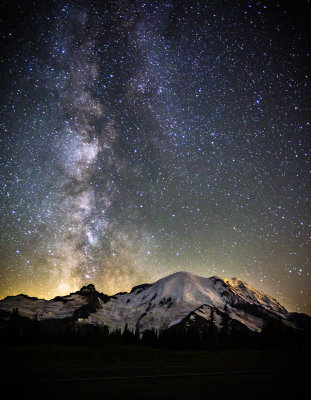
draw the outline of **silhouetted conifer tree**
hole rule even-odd
[[[223,347],[228,347],[230,344],[229,335],[230,337],[230,320],[229,311],[226,303],[224,307],[224,312],[222,315],[221,328],[220,333],[221,343]]]

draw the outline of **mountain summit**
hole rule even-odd
[[[277,300],[254,289],[246,283],[236,278],[224,279],[214,276],[210,278],[201,277],[189,272],[176,272],[157,281],[152,284],[142,284],[134,287],[130,293],[121,293],[111,296],[98,292],[92,283],[83,287],[78,291],[65,296],[59,296],[49,301],[24,295],[10,296],[0,301],[0,317],[6,319],[17,308],[20,315],[31,319],[36,318],[40,321],[69,320],[77,324],[90,325],[106,325],[110,330],[123,329],[126,325],[130,330],[142,332],[148,329],[165,330],[173,327],[196,326],[204,325],[210,318],[213,311],[216,326],[220,326],[225,314],[237,328],[242,330],[261,331],[264,321],[268,318],[282,320],[283,324],[299,329],[303,329],[310,324],[311,317],[301,314],[288,312]]]

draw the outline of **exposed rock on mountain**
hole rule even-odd
[[[186,329],[192,326],[201,329],[209,323],[212,312],[215,325],[219,330],[224,319],[238,330],[260,331],[266,318],[279,319],[283,324],[299,329],[311,329],[311,317],[304,314],[290,313],[275,299],[252,288],[247,284],[236,278],[228,279],[222,279],[218,277],[205,278],[186,272],[178,272],[161,279],[152,284],[144,284],[133,287],[130,293],[121,293],[111,296],[98,292],[92,283],[83,287],[78,291],[65,296],[59,296],[49,301],[24,295],[10,296],[0,301],[0,311],[3,318],[7,318],[13,310],[17,308],[20,316],[50,322],[64,320],[79,324],[90,325],[103,325],[108,326],[109,330],[123,329],[127,325],[128,329],[141,332],[151,329],[159,331],[173,327],[177,329]]]

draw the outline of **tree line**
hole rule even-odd
[[[70,318],[63,320],[39,321],[38,318],[31,319],[23,317],[18,314],[18,309],[14,309],[6,323],[0,327],[1,345],[10,345],[49,344],[78,345],[95,345],[110,346],[122,344],[126,345],[145,346],[174,350],[211,350],[234,349],[291,349],[296,350],[310,348],[309,334],[292,328],[284,324],[281,317],[277,318],[268,318],[264,320],[261,333],[235,327],[227,312],[223,314],[220,326],[216,324],[213,310],[205,324],[178,325],[158,331],[151,328],[140,333],[139,329],[130,330],[126,324],[124,329],[111,330],[105,325],[98,326],[88,325],[73,322]]]

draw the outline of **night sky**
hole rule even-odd
[[[204,276],[238,277],[260,290],[275,297],[290,310],[311,313],[310,218],[310,145],[309,138],[311,123],[310,79],[311,39],[307,28],[310,21],[310,1],[186,1],[116,1],[11,0],[1,2],[1,143],[1,180],[0,297],[21,293],[48,298],[69,293],[90,282],[107,294],[130,290],[133,285],[153,281],[171,273],[184,270]]]

